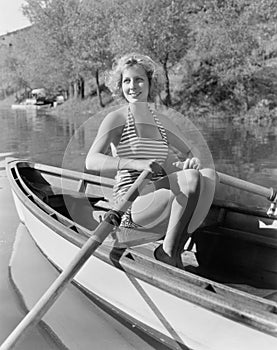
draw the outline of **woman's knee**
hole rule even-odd
[[[208,178],[216,183],[219,183],[219,177],[215,170],[211,168],[204,168],[200,170],[201,175],[207,178]]]
[[[214,194],[217,188],[218,188],[219,182],[220,182],[219,177],[215,170],[210,168],[205,168],[200,170],[201,175],[203,180],[203,186],[204,186],[209,189],[209,192]]]
[[[201,174],[198,170],[192,169],[188,169],[181,172],[179,181],[180,191],[188,195],[189,197],[195,195],[199,193],[200,183]]]

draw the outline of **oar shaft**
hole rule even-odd
[[[112,226],[104,221],[99,228],[97,234],[101,237],[99,240],[95,240],[95,236],[91,237],[79,251],[70,264],[59,276],[48,289],[35,305],[13,331],[0,347],[1,350],[12,350],[20,338],[26,334],[29,329],[37,324],[54,303],[79,270],[91,255],[100,245],[100,240],[105,238],[107,236],[106,232],[110,232]]]
[[[109,213],[104,221],[99,224],[99,225],[92,235],[78,252],[69,265],[59,276],[30,311],[9,336],[1,345],[0,350],[12,350],[18,341],[29,329],[37,324],[53,304],[84,264],[94,252],[102,243],[111,231],[112,227],[110,223]],[[144,181],[149,174],[148,170],[141,173],[141,174],[131,187],[117,208],[118,212],[125,212],[139,193],[139,188],[143,186]]]
[[[239,179],[229,175],[218,172],[217,172],[219,179],[220,183],[228,185],[248,192],[265,197],[270,200],[273,200],[270,198],[274,197],[274,192],[272,188],[268,188]]]

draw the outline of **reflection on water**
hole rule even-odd
[[[106,112],[92,117],[86,116],[69,116],[65,118],[60,118],[45,111],[3,110],[0,114],[0,152],[13,152],[15,157],[21,157],[47,164],[67,167],[71,169],[83,170],[85,156],[96,134],[98,127]],[[227,118],[215,118],[194,122],[202,133],[210,149],[217,170],[261,185],[277,187],[277,123],[264,123],[264,125],[234,123]],[[267,205],[266,200],[247,193],[243,193],[229,187],[224,187],[217,196],[236,201],[242,201],[246,204],[262,206]]]
[[[68,142],[74,133],[77,126],[74,122],[63,119],[59,119],[48,114],[42,113],[39,111],[28,111],[20,110],[12,111],[6,110],[0,112],[1,131],[0,132],[0,148],[1,152],[12,151],[16,157],[23,157],[37,161],[54,165],[59,165],[61,162],[62,156]]]
[[[226,118],[226,120],[214,120],[202,122],[199,126],[204,134],[212,153],[217,170],[234,176],[242,179],[268,187],[277,187],[277,124],[265,123],[263,125],[234,123]],[[267,200],[250,194],[227,187],[218,197],[222,199],[227,198],[231,200],[254,206],[268,206]]]

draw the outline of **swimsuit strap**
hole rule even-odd
[[[166,144],[168,144],[167,135],[165,129],[160,121],[158,117],[153,109],[149,107],[149,109],[159,130],[163,140]],[[128,107],[127,125],[127,129],[131,129],[130,128],[137,134],[135,130],[135,121],[133,113],[131,112],[130,105]]]
[[[156,123],[161,134],[162,138],[166,143],[167,145],[168,143],[166,131],[164,127],[160,121],[154,110],[153,110],[150,108],[149,108],[151,113],[152,113],[154,119]]]

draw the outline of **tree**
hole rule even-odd
[[[28,63],[28,57],[23,49],[25,40],[28,35],[29,35],[30,29],[27,31],[21,31],[14,35],[8,39],[9,45],[1,47],[1,64],[3,73],[1,83],[4,89],[13,93],[15,91],[22,89],[30,89],[31,83],[28,75],[26,70],[26,66]]]
[[[186,81],[184,87],[184,93],[189,100],[198,103],[207,100],[217,105],[224,101],[231,102],[231,109],[238,106],[248,109],[251,104],[249,97],[255,72],[263,65],[261,53],[263,46],[263,42],[260,29],[261,19],[258,15],[262,2],[245,0],[235,0],[229,1],[215,0],[213,1],[205,1],[202,10],[189,19],[193,30],[192,40],[186,57],[187,65],[190,69],[190,73],[186,75]],[[265,0],[268,4],[271,0]]]
[[[160,62],[163,68],[166,81],[165,86],[165,97],[164,101],[166,105],[171,105],[170,85],[168,72],[185,54],[188,47],[188,39],[190,31],[187,20],[187,7],[182,0],[158,0],[148,1],[144,0],[134,1],[136,0],[129,1],[119,0],[114,2],[114,6],[113,11],[114,15],[111,24],[113,52],[116,54],[120,54],[132,51],[142,52],[149,55],[154,59]]]
[[[67,82],[72,95],[74,94],[83,98],[84,92],[85,80],[93,76],[95,78],[100,105],[103,106],[100,93],[99,70],[106,68],[111,60],[109,49],[109,43],[108,20],[105,1],[51,0],[26,0],[27,4],[24,8],[25,13],[33,24],[34,22],[39,30],[38,39],[45,44],[45,48],[42,52],[48,60],[47,64],[54,73],[49,75],[49,79],[54,80],[58,77],[63,77]]]
[[[75,27],[74,37],[75,43],[75,53],[76,63],[80,72],[86,76],[92,76],[95,78],[97,95],[98,95],[100,107],[104,106],[102,101],[99,74],[101,70],[105,70],[111,66],[112,56],[110,49],[110,37],[109,26],[110,16],[109,9],[106,1],[83,1],[81,11],[80,9],[79,25]]]
[[[16,85],[15,80],[16,77],[14,73],[7,64],[9,63],[10,49],[12,49],[8,46],[2,45],[0,47],[0,77],[1,75],[0,85],[1,93],[0,98],[5,98],[9,90],[13,89]]]
[[[80,9],[81,3],[76,0],[51,0],[26,0],[26,4],[23,8],[25,14],[36,27],[37,31],[35,41],[40,43],[41,53],[39,56],[44,64],[42,71],[47,74],[49,85],[62,85],[66,82],[68,90],[71,86],[73,91],[77,91],[79,96],[84,97],[84,80],[80,73],[76,62],[74,34],[79,23]],[[76,89],[77,85],[80,88]]]

